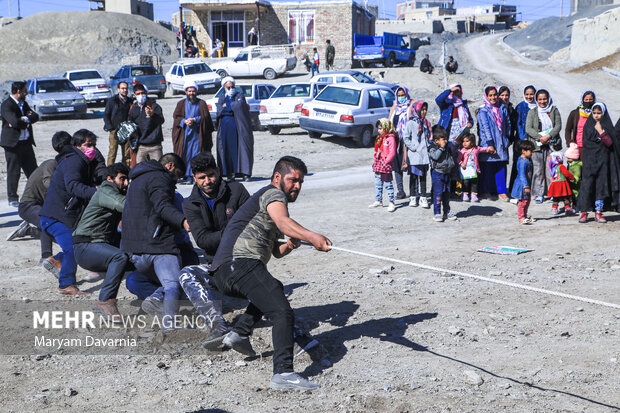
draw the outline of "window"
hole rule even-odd
[[[131,70],[131,76],[154,75],[158,74],[156,70],[153,66],[136,66],[138,67],[133,67]]]
[[[228,43],[229,47],[244,47],[245,43],[244,28],[244,22],[229,22],[228,25]]]
[[[57,79],[59,80],[53,79],[55,80],[45,80],[37,82],[37,93],[49,93],[60,92],[75,91],[73,84],[66,79]]]
[[[352,80],[347,76],[337,76],[336,79],[336,83],[343,83],[352,82]]]
[[[331,77],[321,77],[316,80],[318,82],[327,83],[331,83],[333,82],[333,78]]]
[[[383,107],[383,102],[380,95],[379,94],[378,90],[370,90],[369,93],[369,99],[368,108],[370,109]]]
[[[310,89],[309,84],[293,84],[289,85],[281,85],[273,95],[273,97],[291,97],[300,96],[307,97],[310,93]]]
[[[248,60],[248,55],[247,51],[241,51],[243,52],[239,52],[239,54],[235,57],[234,61],[237,62],[243,61],[247,62]]]
[[[205,63],[196,63],[198,64],[193,64],[184,66],[184,72],[188,75],[213,72],[212,71]]]
[[[385,101],[385,105],[386,107],[390,107],[394,104],[395,96],[393,92],[388,90],[380,89],[379,91],[380,93],[383,97]]]
[[[269,89],[265,86],[259,86],[258,90],[259,94],[259,99],[269,99],[270,95],[271,94]]]
[[[359,90],[345,88],[332,86],[329,86],[322,91],[316,98],[317,101],[321,101],[345,104],[346,105],[357,106],[359,102],[361,91]]]
[[[294,43],[298,44],[303,43],[314,43],[314,11],[301,11],[289,11],[288,17],[289,23],[288,31],[289,35],[289,43]]]
[[[74,72],[69,74],[69,79],[73,81],[73,80],[77,80],[98,79],[102,79],[102,76],[96,71],[84,71],[82,72]]]
[[[354,72],[350,74],[357,82],[362,83],[368,83],[372,84],[376,83],[373,79],[364,74],[360,72]]]
[[[216,21],[244,21],[245,19],[243,11],[211,11],[211,20]]]

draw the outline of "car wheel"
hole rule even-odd
[[[171,96],[175,96],[175,91],[171,83],[168,83],[167,86],[167,93]]]
[[[410,54],[407,65],[410,67],[413,67],[415,63],[415,56],[414,54]]]
[[[273,69],[269,68],[266,68],[263,74],[265,79],[268,80],[273,80],[277,77],[277,73]]]
[[[159,92],[157,95],[159,100],[160,99],[164,99],[165,97],[165,90],[164,92]]]
[[[393,53],[390,53],[388,57],[385,61],[385,66],[388,67],[393,67],[395,62],[395,57]]]
[[[362,131],[360,135],[354,138],[354,140],[358,147],[369,147],[372,141],[372,131],[373,131],[372,127],[368,126],[362,130]]]
[[[364,68],[368,68],[370,67],[370,63],[369,62],[361,61],[361,67]]]
[[[312,139],[319,139],[322,135],[322,133],[313,131],[308,131],[309,137]]]
[[[268,126],[267,128],[270,133],[270,134],[274,135],[278,135],[280,133],[281,129],[281,127],[275,126]]]
[[[222,78],[223,78],[227,76],[228,76],[228,74],[225,70],[221,69],[217,70],[216,73]]]

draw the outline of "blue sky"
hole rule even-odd
[[[89,4],[88,0],[21,0],[21,16],[26,16],[40,12],[46,11],[89,10]],[[523,16],[518,18],[529,21],[551,16],[559,16],[561,0],[521,0],[509,1],[505,4],[516,5]],[[160,20],[170,21],[172,13],[178,10],[179,4],[178,0],[150,0],[154,5],[155,19]],[[379,4],[381,17],[395,18],[397,0],[369,0],[369,4]],[[11,10],[11,15],[16,17],[18,0],[0,0],[0,16],[9,16],[9,3]],[[493,1],[477,0],[456,0],[456,6],[460,7],[489,4]],[[564,0],[564,15],[567,15],[570,8],[570,0]],[[503,4],[503,0],[498,0],[497,3]]]

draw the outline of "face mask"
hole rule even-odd
[[[84,155],[88,158],[89,161],[91,161],[95,158],[96,152],[97,151],[93,148],[88,147],[83,150]]]
[[[138,104],[140,105],[144,105],[146,103],[147,97],[146,95],[137,95],[136,98]]]
[[[398,103],[402,104],[406,103],[407,99],[406,96],[399,96],[398,99]]]
[[[583,104],[584,108],[589,109],[593,108],[594,102],[584,102]]]

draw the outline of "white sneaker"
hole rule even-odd
[[[396,209],[396,204],[395,206],[394,202],[390,202],[388,206],[388,207],[387,211],[390,212],[394,212]]]
[[[382,207],[383,205],[381,201],[376,201],[374,202],[370,205],[367,207],[370,208]]]
[[[438,222],[443,222],[444,220],[443,216],[440,214],[435,214],[433,218],[433,221]]]
[[[425,197],[421,197],[420,199],[420,203],[419,203],[422,208],[429,209],[430,207],[429,202],[428,204],[428,199]]]
[[[418,205],[418,199],[415,197],[410,197],[409,207],[417,207]]]
[[[457,220],[457,216],[452,212],[448,212],[448,213],[444,215],[444,218],[448,220],[453,220],[451,221]]]

